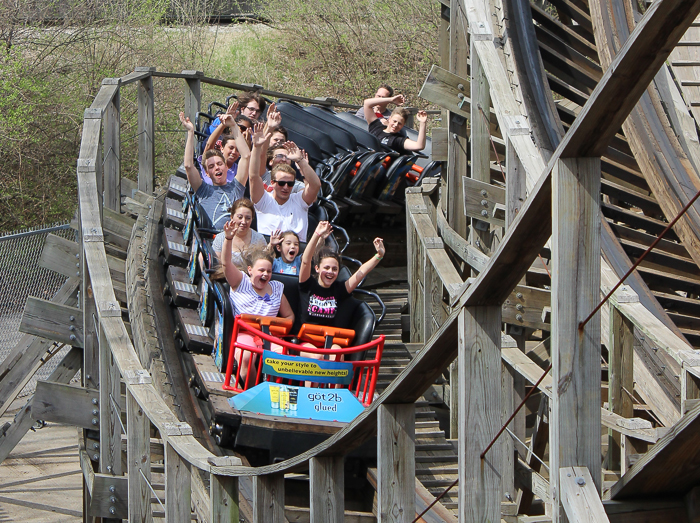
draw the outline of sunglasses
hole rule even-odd
[[[245,132],[250,129],[250,127],[243,125],[238,125],[239,129],[243,132]]]
[[[274,180],[273,182],[282,187],[286,186],[291,188],[292,187],[294,186],[295,182],[296,181],[282,181]]]
[[[273,157],[276,159],[280,159],[287,160],[288,158],[288,156],[284,154],[277,154]]]

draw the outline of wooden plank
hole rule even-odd
[[[181,458],[173,448],[172,446],[166,443],[165,446],[165,504],[166,518],[168,522],[179,523],[190,523],[191,519],[191,465]]]
[[[497,441],[482,460],[480,456],[500,428],[501,410],[500,372],[501,320],[501,309],[497,306],[465,307],[459,312],[459,391],[461,400],[459,404],[459,509],[460,521],[500,521],[500,505],[502,497],[499,470],[502,464],[501,442]]]
[[[30,429],[34,423],[32,416],[32,412],[34,395],[32,395],[21,410],[16,414],[10,426],[0,434],[0,464],[9,455],[19,442]],[[49,378],[50,381],[58,383],[68,383],[73,378],[80,368],[82,357],[82,350],[78,348],[72,348],[52,373]]]
[[[80,269],[79,256],[79,247],[77,243],[73,241],[52,234],[48,234],[46,238],[39,262],[40,266],[58,273],[70,278],[76,276]]]
[[[432,144],[431,156],[433,161],[447,162],[448,158],[448,128],[433,128],[431,132],[431,146]]]
[[[557,449],[550,453],[550,469],[556,471],[563,467],[584,466],[591,470],[597,490],[601,491],[600,384],[600,369],[601,353],[599,316],[594,317],[580,330],[579,325],[598,304],[600,289],[600,158],[579,158],[559,160],[552,175],[552,221],[553,225],[552,240],[553,269],[552,274],[552,381],[557,384],[552,393],[552,418],[550,422],[550,449]],[[558,484],[559,476],[553,473],[555,522],[561,506],[563,493]]]
[[[333,457],[314,457],[309,460],[310,506],[310,517],[311,523],[332,523],[344,520],[344,459],[341,455]]]
[[[506,179],[505,200],[506,214],[505,218],[507,227],[512,224],[515,218],[520,211],[527,197],[527,186],[524,168],[518,157],[510,136],[506,142]]]
[[[234,477],[211,474],[210,481],[210,523],[227,523],[239,521],[238,478]]]
[[[632,399],[625,391],[634,391],[634,369],[633,364],[634,342],[634,334],[632,322],[621,314],[614,306],[610,306],[610,314],[611,318],[609,334],[610,340],[608,347],[609,358],[608,371],[608,396],[609,410],[626,418],[631,418],[634,414]],[[610,429],[608,435],[608,453],[606,461],[606,468],[613,470],[618,470],[620,466],[620,434]]]
[[[99,381],[101,385],[99,390],[100,406],[100,472],[112,474],[122,476],[121,416],[122,412],[121,399],[121,383],[119,371],[112,357],[104,332],[100,331],[99,336]]]
[[[127,444],[128,480],[128,518],[130,522],[146,522],[152,520],[151,493],[147,483],[151,478],[150,437],[150,424],[149,419],[137,401],[129,388],[127,388],[126,398],[128,439]]]
[[[437,209],[437,228],[440,236],[445,244],[454,251],[456,255],[476,271],[481,272],[487,265],[489,261],[489,257],[470,244],[453,229],[448,224],[441,209]]]
[[[271,474],[273,475],[255,476],[253,479],[253,499],[254,523],[285,523],[285,499],[284,478],[284,474]]]
[[[106,109],[103,116],[104,138],[104,204],[107,208],[118,211],[120,209],[121,195],[121,172],[120,125],[120,96],[118,88]]]
[[[79,347],[83,347],[83,334],[80,325],[81,309],[29,296],[27,300],[20,324],[19,331],[62,343]]]
[[[458,235],[466,239],[468,234],[467,222],[462,205],[461,179],[468,171],[467,151],[469,147],[466,118],[460,114],[448,112],[448,154],[446,182],[444,186],[447,204],[445,214],[449,222]],[[450,30],[449,35],[450,40],[449,71],[453,74],[466,79],[469,75],[468,67],[469,45],[466,35],[463,30]],[[450,0],[450,28],[466,27],[467,23],[460,0]]]
[[[430,102],[465,118],[469,118],[470,114],[469,109],[469,103],[470,81],[466,78],[454,74],[436,65],[433,65],[419,93],[419,96]]]
[[[155,127],[153,81],[152,77],[148,76],[138,82],[138,121],[137,125],[139,149],[138,158],[139,163],[138,180],[138,190],[151,194],[155,187]]]
[[[502,309],[503,322],[525,328],[540,329],[548,331],[551,329],[550,323],[543,319],[543,310],[551,305],[551,295],[550,291],[533,287],[518,285],[503,304]]]
[[[505,226],[505,214],[503,211],[505,204],[505,190],[487,182],[463,177],[463,186],[465,202],[465,212],[468,217],[474,218],[491,224],[500,227]]]
[[[591,474],[586,467],[561,467],[559,471],[559,482],[561,490],[561,501],[569,523],[581,523],[588,522],[605,523],[609,521]]]
[[[42,364],[41,358],[52,345],[46,340],[29,335],[24,335],[0,364],[0,416],[6,411],[9,406]],[[76,301],[76,293],[79,287],[79,279],[75,275],[66,281],[52,299],[59,303],[74,305]]]
[[[378,411],[377,434],[377,462],[378,472],[377,485],[379,522],[411,523],[415,516],[415,492],[413,486],[415,475],[415,405],[411,404],[381,406]]]
[[[196,115],[200,110],[201,102],[201,79],[200,81],[201,73],[197,72],[199,77],[190,78],[186,79],[184,95],[185,116],[191,118],[189,119],[194,123]]]
[[[32,414],[33,419],[63,423],[89,429],[96,429],[99,425],[99,396],[98,391],[81,387],[45,381],[38,381],[33,401]]]

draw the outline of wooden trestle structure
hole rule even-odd
[[[46,349],[42,337],[73,345],[73,350],[0,436],[0,460],[5,457],[37,418],[80,426],[81,460],[85,482],[84,518],[182,521],[239,521],[239,500],[244,497],[252,508],[247,520],[280,523],[285,519],[285,474],[308,473],[311,523],[344,521],[344,457],[370,438],[377,439],[376,520],[412,522],[419,510],[416,478],[431,472],[433,497],[455,478],[459,483],[425,517],[425,521],[698,521],[700,474],[700,272],[700,213],[696,204],[590,321],[583,323],[617,281],[700,188],[700,144],[697,131],[700,78],[699,0],[655,0],[640,14],[638,3],[625,0],[551,0],[549,12],[522,0],[441,0],[441,68],[433,66],[420,95],[443,108],[443,127],[433,131],[433,159],[445,162],[442,175],[407,190],[406,200],[411,350],[379,397],[356,420],[304,454],[273,465],[253,467],[210,446],[195,410],[178,404],[172,391],[181,375],[160,352],[164,342],[151,296],[162,292],[152,279],[150,263],[158,258],[155,235],[163,200],[154,190],[154,77],[184,79],[185,113],[193,120],[200,107],[202,84],[245,90],[253,87],[208,78],[193,70],[174,75],[143,67],[122,78],[106,79],[85,117],[78,170],[80,243],[50,238],[41,262],[69,278],[52,302],[30,299],[22,325],[30,335],[0,367],[0,403],[4,412]],[[459,457],[456,465],[416,468],[416,402],[438,398],[450,408],[450,437]],[[139,185],[120,179],[120,90],[131,84],[138,87]],[[494,438],[535,383],[539,390],[491,447]],[[162,508],[152,508],[153,470],[164,476]],[[335,101],[284,96],[301,102],[344,107]],[[66,384],[81,369],[82,387]],[[446,385],[434,384],[449,374]],[[540,379],[551,361],[551,373]]]

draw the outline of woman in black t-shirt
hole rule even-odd
[[[302,257],[299,275],[300,303],[300,313],[301,323],[325,325],[347,328],[350,318],[342,317],[341,305],[351,294],[368,273],[376,267],[384,256],[385,250],[382,238],[375,238],[373,243],[377,253],[360,267],[350,278],[343,282],[337,282],[341,261],[340,254],[324,246],[315,257],[316,261],[315,268],[317,274],[316,278],[311,278],[311,268],[317,246],[321,242],[332,232],[332,225],[326,221],[321,221],[309,241]],[[304,354],[302,355],[318,358],[318,355]],[[333,348],[340,348],[335,344]]]

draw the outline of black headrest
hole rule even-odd
[[[335,113],[323,108],[316,106],[304,107],[304,110],[331,124],[340,127],[354,136],[357,144],[363,147],[377,151],[383,149],[377,138],[366,130],[351,124],[337,117]]]
[[[301,106],[293,102],[282,101],[277,104],[277,108],[284,116],[284,123],[286,127],[290,119],[303,125],[307,128],[311,128],[325,134],[332,140],[336,147],[348,151],[352,151],[357,149],[357,141],[353,135],[334,123],[326,121],[307,111]]]
[[[272,280],[280,281],[284,286],[284,295],[287,299],[295,315],[295,320],[292,328],[292,332],[297,333],[301,325],[299,312],[300,308],[299,283],[298,277],[299,276],[279,273],[272,273]]]

